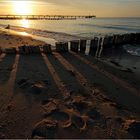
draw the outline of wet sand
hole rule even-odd
[[[22,32],[26,32],[26,33],[42,37],[55,39],[55,40],[59,42],[63,41],[67,41],[79,39],[81,38],[82,40],[82,37],[72,35],[65,33],[59,32],[55,32],[46,30],[42,30],[31,28],[27,28],[16,26],[10,26],[10,29],[15,31]],[[7,26],[5,25],[0,25],[1,28],[5,28]]]
[[[140,98],[139,89],[128,81],[136,77],[130,76],[117,70],[117,74],[113,73],[116,69],[101,62],[96,60],[91,56],[86,56],[79,53],[77,54],[72,52],[60,54],[54,51],[50,56],[43,53],[39,54],[25,55],[14,54],[16,55],[4,54],[0,54],[0,130],[0,138],[55,138],[77,138],[81,139],[102,138],[140,138],[139,132],[140,128]],[[8,45],[12,40],[12,44],[8,47],[21,45],[23,41],[29,43],[31,39],[31,43],[40,45],[44,42],[33,40],[29,37],[17,36],[11,34],[6,41]],[[8,46],[2,40],[6,38],[4,33],[0,33],[0,47],[6,47]],[[21,42],[17,44],[17,38],[21,38]],[[121,78],[119,75],[125,75],[125,78]]]

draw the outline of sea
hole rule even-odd
[[[93,36],[104,35],[129,33],[135,32],[133,33],[140,32],[140,18],[94,18],[92,19],[86,19],[68,20],[27,20],[0,20],[0,24],[8,25],[8,24],[16,26],[39,29],[44,30],[56,32],[60,32],[69,34],[76,35],[82,37],[88,37],[92,38]]]
[[[65,33],[78,36],[81,37],[93,38],[95,36],[101,36],[117,34],[134,33],[140,33],[140,18],[95,18],[91,19],[87,19],[67,20],[24,20],[26,19],[20,20],[0,20],[0,25],[6,25],[10,24],[11,25],[37,29],[45,30],[54,32]],[[120,53],[116,53],[116,52],[106,56],[106,59],[109,59],[108,62],[112,61],[112,60],[119,63],[119,64],[124,66],[128,68],[137,67],[136,71],[138,72],[140,77],[140,45],[129,45],[129,44],[124,46],[124,48],[128,53],[129,54]]]

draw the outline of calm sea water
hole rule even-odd
[[[93,19],[87,19],[69,20],[28,20],[30,21],[24,20],[0,20],[0,24],[10,24],[16,26],[21,26],[23,27],[32,28],[46,30],[57,32],[62,32],[74,35],[78,35],[84,37],[92,37],[95,35],[115,34],[129,33],[134,32],[140,32],[140,18],[97,18]]]

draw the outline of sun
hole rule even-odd
[[[30,2],[28,1],[12,1],[12,7],[15,14],[20,15],[28,15],[32,13],[32,6]]]

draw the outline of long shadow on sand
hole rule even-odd
[[[15,59],[15,55],[13,55],[9,54],[11,55],[6,55],[0,63],[0,82],[1,84],[7,82],[7,81],[9,78],[10,74],[13,69],[13,67]]]
[[[44,61],[41,55],[34,54],[36,55],[21,55],[19,60],[19,64],[18,66],[16,80],[15,89],[15,93],[23,93],[27,99],[30,104],[34,98],[35,101],[39,101],[46,100],[54,96],[57,94],[59,95],[59,91]]]
[[[116,69],[116,66],[114,69],[114,66],[109,65],[105,63],[100,62],[100,61],[93,58],[93,56],[89,56],[91,55],[85,57],[85,55],[83,54],[79,54],[81,57],[89,61],[95,65],[96,63],[100,69],[103,69],[109,72],[123,80],[127,81],[128,83],[133,85],[136,89],[140,91],[140,85],[139,87],[140,79],[139,75],[134,73],[122,71],[119,69],[126,68],[122,66],[120,67],[119,65]],[[135,56],[130,56],[132,55],[126,54],[124,55],[129,55],[129,57],[131,57],[133,62],[134,62],[138,63],[139,57]],[[134,67],[132,70],[134,69],[138,70],[138,68]]]
[[[139,112],[140,110],[138,106],[139,106],[140,98],[132,94],[128,91],[127,91],[123,88],[119,86],[119,85],[115,83],[110,79],[96,70],[92,68],[88,65],[80,60],[72,54],[70,53],[68,54],[62,54],[62,56],[78,70],[90,83],[96,86],[105,92],[106,95],[111,97],[113,100],[117,101],[126,107],[128,107],[133,110],[134,109]]]
[[[59,61],[54,55],[49,55],[48,58],[49,60],[52,64],[54,68],[60,77],[62,81],[63,81],[66,86],[66,88],[70,91],[71,91],[72,94],[76,95],[80,94],[81,96],[83,92],[84,95],[85,90],[83,86],[80,85],[76,79],[75,75],[71,72],[73,71],[70,71],[66,70],[66,69]]]

